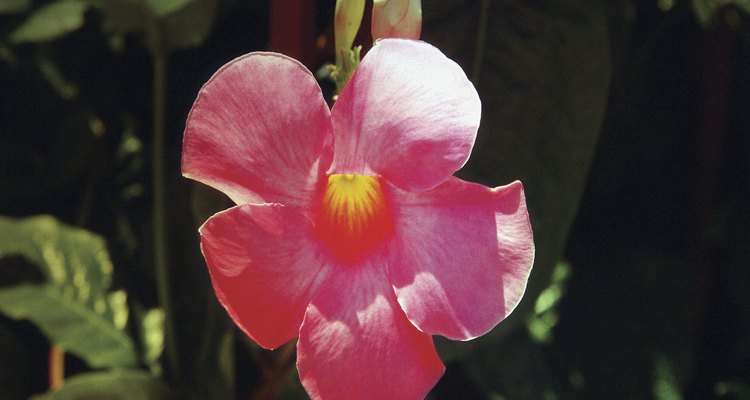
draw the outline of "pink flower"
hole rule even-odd
[[[460,67],[432,46],[415,40],[388,39],[378,42],[366,56],[330,111],[312,74],[297,61],[276,53],[253,53],[237,58],[220,69],[202,88],[188,118],[183,145],[182,174],[222,191],[239,205],[214,215],[200,228],[202,248],[217,297],[240,328],[261,346],[271,350],[299,336],[297,366],[302,383],[313,399],[410,399],[424,397],[444,372],[430,335],[442,335],[453,340],[468,340],[487,333],[513,310],[522,296],[533,261],[534,245],[521,182],[491,189],[450,176],[468,160],[480,121],[480,98]]]

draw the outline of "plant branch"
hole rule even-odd
[[[478,24],[477,37],[475,47],[475,55],[472,69],[471,78],[474,85],[478,87],[484,55],[488,18],[489,12],[490,0],[482,0]]]
[[[165,314],[165,355],[167,363],[167,372],[173,379],[179,371],[179,361],[174,320],[174,312],[171,293],[168,254],[166,210],[165,138],[167,67],[167,50],[162,41],[158,21],[154,16],[153,21],[151,50],[153,61],[153,139],[152,150],[153,188],[153,239],[154,263],[158,301]]]
[[[64,361],[65,353],[62,348],[56,345],[52,345],[50,348],[48,365],[49,363],[49,385],[51,391],[59,388],[64,384],[65,366]]]

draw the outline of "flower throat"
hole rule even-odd
[[[379,181],[376,177],[352,174],[333,174],[329,176],[316,221],[315,232],[326,245],[336,258],[346,262],[353,262],[371,251],[393,233],[393,221]]]

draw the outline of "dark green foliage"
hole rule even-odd
[[[602,2],[549,1],[531,3],[520,1],[489,1],[485,9],[481,2],[436,1],[425,7],[425,27],[423,37],[445,51],[462,65],[477,86],[482,101],[483,117],[475,148],[468,164],[459,174],[468,179],[495,186],[519,179],[524,183],[537,248],[534,267],[527,294],[529,300],[535,298],[548,282],[553,267],[562,253],[567,235],[574,218],[604,116],[610,76],[609,54],[604,7]],[[533,302],[528,300],[495,332],[499,335],[521,321]],[[477,48],[478,20],[487,20],[481,48]]]
[[[116,369],[112,371],[84,373],[71,378],[59,389],[43,395],[34,396],[29,400],[136,400],[161,399],[165,400],[178,399],[174,392],[159,379],[148,373],[136,370],[124,370]]]
[[[676,0],[603,1],[425,0],[423,37],[459,63],[477,86],[483,105],[482,123],[472,157],[459,176],[494,186],[520,179],[524,184],[538,249],[526,297],[511,317],[486,336],[464,344],[435,339],[448,370],[429,399],[750,399],[750,271],[747,267],[750,245],[750,39],[748,1]],[[181,132],[191,104],[202,84],[224,63],[246,52],[267,49],[269,2],[202,0],[90,0],[48,1],[0,0],[0,342],[0,399],[245,399],[263,392],[272,378],[282,400],[305,399],[288,353],[262,351],[237,330],[217,302],[198,245],[197,227],[209,216],[232,205],[222,194],[180,178]],[[166,161],[167,230],[178,365],[171,368],[165,357],[165,311],[160,308],[153,257],[152,170],[154,59],[166,56]],[[48,347],[51,343],[66,349],[66,381],[59,390],[47,391]],[[318,1],[317,32],[330,40],[333,1]],[[333,61],[333,52],[318,48],[318,66]]]

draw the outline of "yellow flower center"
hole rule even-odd
[[[390,211],[386,202],[380,183],[376,177],[352,174],[333,174],[329,177],[316,220],[315,229],[317,235],[327,246],[335,257],[346,262],[353,262],[371,251],[393,233],[393,224]]]

